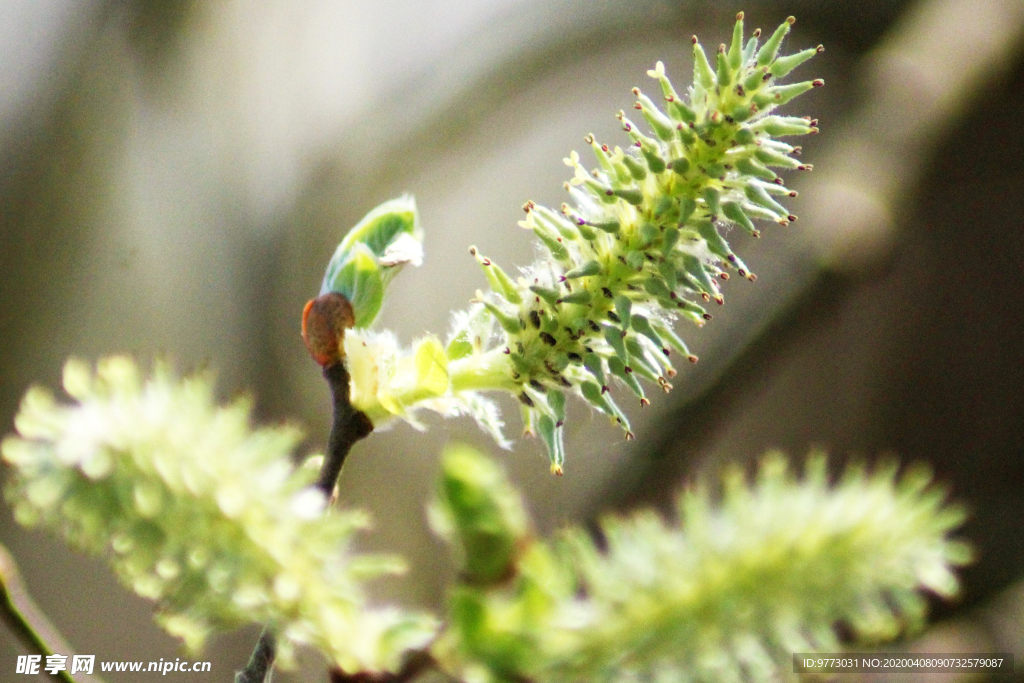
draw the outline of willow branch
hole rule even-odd
[[[236,673],[234,683],[264,683],[273,665],[276,654],[276,639],[269,627],[265,627],[244,670]]]
[[[339,362],[323,368],[323,375],[331,389],[333,409],[333,422],[328,442],[328,446],[316,485],[329,498],[332,494],[339,474],[351,448],[356,442],[369,435],[373,429],[373,424],[365,414],[355,409],[350,402],[349,375],[344,363]]]
[[[350,378],[344,363],[339,361],[323,367],[323,375],[331,390],[333,419],[326,454],[315,486],[330,500],[340,472],[351,448],[356,442],[369,435],[373,428],[372,422],[362,412],[355,409],[350,402]],[[245,669],[236,674],[234,683],[264,683],[276,657],[276,640],[269,628],[264,628]]]
[[[67,653],[69,657],[73,651],[71,647],[34,602],[27,592],[13,558],[4,546],[0,544],[0,615],[13,633],[32,651],[46,657],[56,653]],[[49,675],[54,680],[63,683],[103,683],[102,679],[95,676],[83,675],[77,680],[66,670]]]

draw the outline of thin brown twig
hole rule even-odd
[[[373,424],[365,414],[353,407],[350,401],[350,378],[344,363],[339,361],[323,368],[323,375],[331,390],[333,410],[332,426],[329,437],[327,451],[315,486],[330,500],[343,465],[352,446],[372,432]],[[276,655],[276,640],[269,628],[264,628],[245,669],[235,674],[234,683],[265,683],[268,674],[272,669]]]
[[[235,683],[264,683],[273,665],[276,654],[276,638],[269,627],[265,627],[260,636],[245,669],[235,674]]]
[[[323,375],[331,389],[333,409],[333,420],[326,453],[316,485],[329,499],[332,495],[338,476],[353,444],[371,434],[374,425],[366,415],[352,406],[350,401],[349,374],[342,361],[324,368]]]

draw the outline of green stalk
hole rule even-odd
[[[56,653],[67,655],[69,662],[74,651],[34,602],[25,589],[24,585],[12,556],[4,546],[0,544],[0,615],[11,630],[31,651],[45,658]],[[53,680],[63,683],[104,683],[100,676],[84,675],[77,680],[66,669],[50,675]]]

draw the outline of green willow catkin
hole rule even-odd
[[[786,680],[794,652],[835,652],[843,648],[834,625],[842,622],[847,638],[866,646],[922,626],[927,607],[924,591],[951,598],[959,590],[954,568],[970,562],[971,548],[951,536],[964,519],[964,510],[950,503],[927,469],[849,466],[837,477],[830,477],[823,454],[813,454],[802,468],[790,466],[778,452],[764,457],[751,480],[738,467],[727,471],[720,494],[707,482],[697,482],[679,497],[675,514],[666,519],[650,510],[599,521],[601,543],[593,539],[593,529],[571,528],[549,541],[536,538],[521,498],[495,463],[466,447],[448,448],[430,521],[460,558],[460,581],[449,591],[447,624],[431,651],[453,680],[499,683],[510,681],[557,683],[632,681],[688,683]]]
[[[553,210],[527,201],[521,226],[532,231],[547,253],[515,279],[473,246],[491,289],[477,294],[473,307],[456,317],[456,325],[443,354],[437,339],[427,338],[404,361],[392,338],[356,329],[344,346],[353,375],[353,403],[375,420],[398,415],[408,419],[417,407],[472,415],[502,442],[496,408],[478,393],[489,390],[508,390],[522,402],[526,431],[538,433],[548,448],[553,471],[561,473],[564,457],[562,434],[567,393],[575,393],[622,426],[627,439],[633,436],[628,419],[608,390],[615,381],[626,386],[646,406],[645,384],[669,391],[674,373],[672,352],[694,363],[697,359],[672,328],[678,317],[702,325],[711,317],[703,305],[723,301],[719,286],[733,272],[752,281],[755,277],[722,235],[734,225],[757,237],[756,219],[786,225],[797,219],[777,199],[795,196],[773,169],[811,169],[797,159],[801,150],[776,138],[818,132],[814,119],[775,115],[776,107],[823,83],[820,79],[780,86],[776,81],[822,50],[821,46],[781,57],[778,49],[794,21],[790,17],[759,47],[759,30],[744,44],[743,13],[738,14],[730,46],[720,45],[712,63],[694,37],[694,78],[685,98],[677,94],[660,61],[648,74],[660,84],[662,107],[636,88],[634,109],[652,133],[647,134],[622,111],[617,115],[630,142],[626,148],[610,147],[587,135],[598,168],[588,173],[574,151],[565,161],[576,173],[566,186],[573,201]]]

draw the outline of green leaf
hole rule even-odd
[[[327,266],[320,293],[336,292],[345,296],[352,303],[356,316],[356,327],[366,327],[373,323],[380,310],[387,285],[405,264],[419,265],[422,260],[422,233],[414,200],[409,195],[383,203],[374,209],[352,228],[339,245]]]
[[[421,393],[432,396],[441,396],[447,391],[449,384],[449,378],[447,366],[448,360],[444,348],[436,338],[428,337],[422,341],[416,349],[415,358],[415,364],[417,376],[417,387]]]
[[[380,265],[369,248],[362,244],[356,244],[344,265],[336,274],[330,290],[344,295],[352,304],[355,317],[356,327],[367,327],[374,321],[382,306],[385,287]]]
[[[384,202],[370,212],[351,229],[338,247],[338,252],[347,252],[357,244],[365,244],[379,258],[384,256],[403,233],[422,243],[422,229],[419,224],[419,219],[415,201],[410,195]]]
[[[473,351],[473,345],[467,338],[465,332],[451,339],[446,348],[446,354],[449,360],[457,360],[469,356]]]

